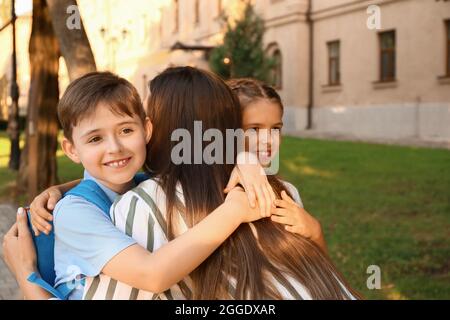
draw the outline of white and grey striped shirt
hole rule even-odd
[[[164,193],[155,180],[147,180],[135,188],[116,199],[111,209],[110,214],[113,222],[117,228],[129,236],[135,239],[139,245],[152,252],[158,249],[168,242],[166,231],[166,214],[165,205],[166,201]],[[185,299],[181,287],[189,291],[191,282],[189,278],[186,278],[178,284],[173,286],[165,292],[159,294],[137,289],[113,279],[101,273],[99,276],[92,278],[87,278],[83,299],[90,300],[147,300],[158,299],[162,300],[171,299]],[[182,219],[178,219],[179,223],[177,233],[180,234],[187,230],[187,226]]]

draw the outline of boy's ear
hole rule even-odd
[[[81,161],[76,151],[76,149],[73,143],[68,139],[64,137],[62,141],[61,142],[61,147],[65,154],[74,162],[79,164]]]
[[[153,129],[153,125],[149,117],[146,117],[145,121],[144,122],[145,135],[146,143],[148,144],[152,136]]]

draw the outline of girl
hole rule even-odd
[[[264,167],[270,167],[273,160],[278,156],[281,139],[281,132],[283,125],[283,111],[284,109],[281,98],[275,89],[257,80],[248,78],[234,79],[227,81],[227,84],[239,99],[241,105],[242,115],[242,126],[245,131],[250,131],[256,136],[249,140],[256,142],[252,145],[247,145],[247,150],[256,154],[260,163]],[[316,219],[303,209],[303,204],[298,191],[293,185],[286,181],[282,181],[285,187],[292,198],[285,192],[281,193],[282,200],[274,200],[278,208],[273,213],[271,217],[272,221],[283,224],[289,232],[297,233],[316,242],[324,252],[328,252],[320,224]]]

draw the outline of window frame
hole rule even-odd
[[[395,82],[397,77],[397,52],[396,54],[397,48],[397,37],[396,30],[388,30],[378,33],[379,43],[379,82]],[[393,35],[393,48],[383,48],[383,37],[391,34]],[[386,76],[384,73],[384,69],[383,58],[386,53],[390,58],[389,60],[391,64],[390,66],[391,68]]]
[[[340,67],[341,61],[341,41],[339,40],[335,40],[331,41],[327,41],[328,58],[328,86],[340,86],[341,84],[341,65]],[[332,66],[333,62],[336,62],[337,68],[337,72],[336,81],[333,81],[332,72]],[[331,50],[333,45],[337,45],[337,57],[332,57],[331,52]]]
[[[450,77],[450,19],[446,20],[445,19],[446,37],[446,77]]]

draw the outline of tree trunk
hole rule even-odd
[[[26,143],[22,158],[18,180],[19,189],[27,189],[29,199],[33,199],[40,191],[57,182],[56,157],[58,126],[58,122],[56,110],[59,97],[58,77],[59,63],[59,45],[53,29],[49,11],[45,0],[33,0],[33,7],[32,30],[29,47],[31,75],[28,104],[28,119],[26,133]]]
[[[71,81],[85,74],[96,70],[95,60],[80,16],[74,18],[79,18],[79,24],[77,28],[69,28],[66,21],[78,13],[77,4],[76,0],[33,0],[33,19],[32,34],[30,40],[31,81],[30,85],[28,109],[27,137],[20,168],[18,180],[19,190],[28,190],[28,196],[31,200],[41,191],[57,182],[56,154],[58,127],[57,113],[56,109],[59,97],[58,76],[60,49],[66,63]]]
[[[65,59],[69,75],[71,81],[85,74],[96,70],[96,66],[94,58],[78,9],[76,0],[47,0],[48,5],[54,29],[60,45],[62,55]],[[74,19],[79,19],[79,25],[75,27],[72,23]]]

